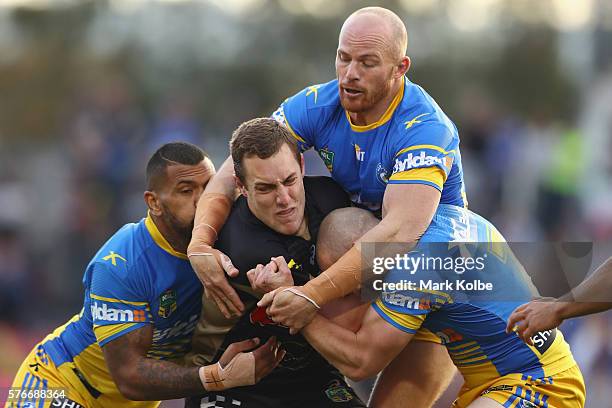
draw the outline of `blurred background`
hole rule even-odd
[[[348,14],[365,5],[383,5],[395,11],[407,24],[412,65],[408,77],[429,92],[459,127],[469,207],[493,221],[510,241],[596,241],[593,268],[612,253],[612,2],[605,0],[407,0],[372,1],[312,0],[0,0],[0,311],[0,387],[10,385],[17,368],[34,343],[82,308],[81,279],[85,266],[101,244],[121,225],[144,217],[144,167],[148,156],[162,143],[181,139],[204,146],[218,166],[228,154],[227,143],[232,130],[245,119],[270,115],[282,100],[309,85],[333,79],[338,30]],[[584,373],[588,390],[588,408],[612,407],[612,313],[565,322],[564,330]],[[307,171],[319,174],[325,168],[315,154],[309,154]]]

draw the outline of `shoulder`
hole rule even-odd
[[[333,80],[326,83],[309,85],[294,95],[286,99],[284,104],[289,105],[298,105],[307,109],[314,109],[339,104],[338,89],[337,80]]]
[[[112,285],[120,282],[132,286],[139,286],[146,277],[151,274],[147,271],[147,266],[153,263],[143,262],[143,257],[153,256],[152,250],[155,244],[147,232],[144,219],[137,223],[126,224],[111,237],[100,249],[91,261],[88,269],[94,272],[93,281],[102,282],[106,285]]]
[[[277,110],[273,114],[273,118],[282,123],[288,121],[294,121],[301,115],[318,115],[333,111],[340,105],[337,87],[337,80],[333,80],[327,83],[310,85],[285,100]]]
[[[452,145],[455,140],[458,142],[458,136],[456,128],[454,124],[443,111],[431,96],[421,87],[411,82],[406,79],[403,99],[397,109],[395,124],[397,137],[401,139],[409,136],[414,143],[427,144],[432,144],[444,146]]]

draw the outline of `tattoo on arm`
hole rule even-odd
[[[184,367],[173,362],[153,359],[147,357],[147,352],[151,346],[153,330],[151,324],[121,336],[105,345],[103,349],[104,356],[112,376],[121,392],[129,399],[138,400],[156,400],[182,398],[188,396],[200,394],[205,392],[198,373],[198,367]]]

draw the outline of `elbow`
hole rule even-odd
[[[368,378],[368,377],[365,373],[365,371],[360,369],[361,368],[357,368],[353,369],[347,370],[342,370],[342,374],[349,379],[355,382],[363,381],[364,380]]]
[[[353,381],[358,382],[372,377],[377,374],[377,371],[373,371],[365,367],[361,366],[359,367],[348,367],[340,371],[346,377]]]
[[[143,395],[133,385],[126,382],[118,382],[117,387],[122,395],[126,398],[132,401],[143,401]]]
[[[113,379],[117,387],[122,396],[129,400],[136,401],[141,401],[146,400],[145,396],[141,389],[134,382],[134,377],[130,377],[129,375],[120,375]]]
[[[142,401],[146,400],[143,393],[131,384],[127,384],[117,384],[119,390],[122,396],[129,400],[136,401]]]
[[[394,238],[395,242],[409,243],[416,242],[421,238],[426,231],[429,225],[423,225],[425,226],[417,225],[402,225],[396,232]]]
[[[351,365],[344,365],[340,370],[343,375],[353,381],[361,381],[370,378],[374,376],[380,371],[379,367],[375,366],[371,360],[363,357],[360,361],[355,361],[355,364]]]

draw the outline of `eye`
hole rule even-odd
[[[364,67],[369,68],[375,67],[377,65],[376,62],[368,60],[364,61],[362,63]]]
[[[350,61],[350,57],[347,55],[342,53],[338,53],[338,59],[343,62],[348,62]]]
[[[296,180],[297,182],[297,177],[292,177],[286,180],[285,180],[283,184],[286,186],[289,186],[295,184]]]
[[[273,190],[273,187],[269,186],[259,186],[255,188],[256,191],[260,193],[267,193]]]
[[[193,191],[193,189],[184,189],[180,191],[182,192],[180,193],[185,194],[191,194]]]

